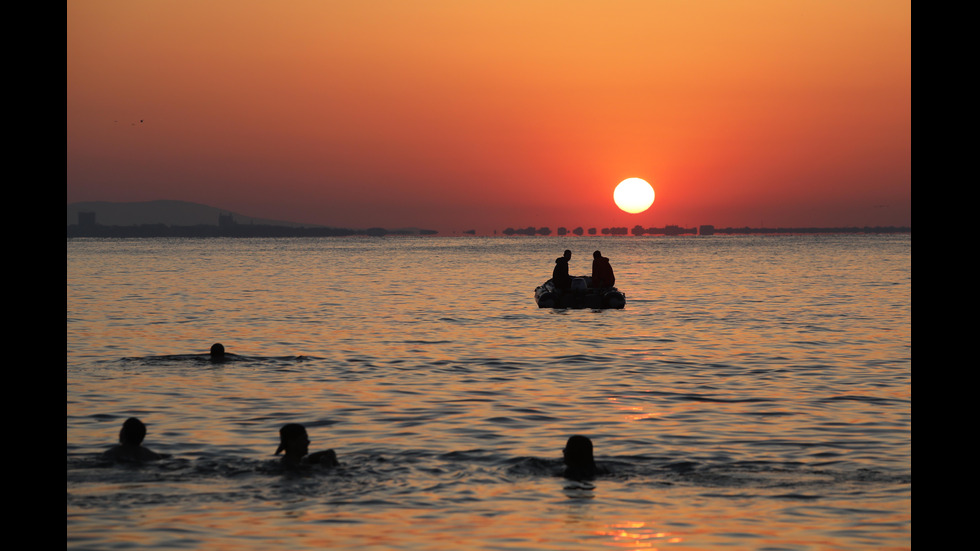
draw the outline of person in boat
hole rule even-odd
[[[210,361],[216,363],[225,361],[225,350],[224,346],[220,343],[214,343],[210,349]]]
[[[571,278],[569,275],[569,261],[571,258],[572,254],[570,250],[565,250],[563,256],[559,257],[555,260],[556,265],[553,271],[552,281],[557,289],[562,290],[568,290],[571,286]]]
[[[335,452],[331,449],[309,454],[309,447],[310,441],[306,429],[302,424],[290,423],[283,426],[280,430],[280,444],[274,455],[285,452],[281,460],[282,466],[293,468],[302,465],[316,465],[335,466],[339,464]]]
[[[600,251],[596,250],[593,254],[592,277],[592,287],[597,288],[606,288],[615,286],[615,278],[614,273],[608,258],[602,256]]]
[[[605,469],[597,466],[594,460],[592,442],[588,437],[580,435],[573,435],[568,439],[563,452],[564,463],[566,467],[563,476],[572,480],[590,480],[601,474],[606,474]]]
[[[146,426],[138,418],[132,417],[124,422],[119,434],[119,443],[103,453],[103,458],[121,462],[142,462],[160,459],[166,456],[151,451],[142,445],[146,432]]]

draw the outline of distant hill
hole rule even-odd
[[[284,237],[373,236],[400,235],[406,236],[435,235],[438,231],[418,228],[406,228],[390,230],[378,227],[359,229],[340,228],[248,217],[227,210],[189,202],[169,200],[159,200],[144,202],[81,202],[68,205],[67,237]]]
[[[79,224],[79,213],[95,213],[95,223],[104,226],[132,226],[161,224],[169,226],[190,226],[205,225],[218,226],[220,216],[232,216],[235,223],[239,224],[287,227],[319,227],[314,225],[262,219],[244,216],[227,210],[190,202],[171,200],[158,200],[142,202],[81,202],[69,204],[67,208],[67,225]]]

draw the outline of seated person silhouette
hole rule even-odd
[[[139,419],[132,417],[124,422],[119,434],[119,444],[104,452],[103,458],[121,462],[139,462],[155,460],[165,457],[146,448],[141,445],[146,433],[146,427]]]
[[[563,477],[573,480],[590,480],[601,474],[606,474],[606,470],[596,465],[593,456],[593,445],[591,440],[587,437],[579,435],[574,435],[569,438],[563,451],[564,461],[566,466]]]
[[[599,288],[613,287],[615,284],[615,276],[608,258],[602,256],[600,251],[596,250],[593,254],[594,259],[592,269],[592,287]]]
[[[304,426],[296,423],[291,423],[283,426],[280,430],[280,444],[274,455],[285,452],[281,460],[281,464],[286,467],[297,467],[301,465],[316,465],[335,466],[339,465],[335,452],[331,449],[309,454],[309,447],[310,441]]]
[[[215,363],[224,361],[225,357],[225,351],[224,346],[220,343],[214,343],[210,349],[210,360]]]
[[[572,255],[571,250],[565,250],[562,256],[555,259],[556,266],[553,270],[552,280],[555,287],[560,290],[568,290],[571,286],[571,278],[569,274],[569,261]]]

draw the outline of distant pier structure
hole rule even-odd
[[[700,225],[699,228],[698,234],[703,236],[708,235],[713,235],[715,231],[714,225]]]

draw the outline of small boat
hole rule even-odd
[[[572,278],[570,290],[558,290],[551,279],[535,289],[535,300],[539,308],[568,308],[621,309],[625,307],[626,301],[625,295],[615,287],[601,288],[591,288],[591,276],[581,276]]]

